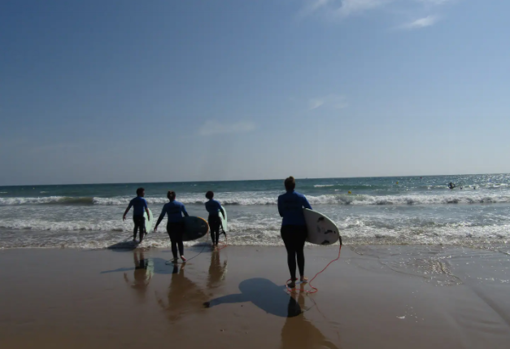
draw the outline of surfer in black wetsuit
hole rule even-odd
[[[291,288],[295,288],[296,274],[296,258],[300,276],[300,281],[305,282],[308,280],[304,277],[304,267],[305,263],[304,252],[304,246],[307,235],[307,228],[303,212],[303,208],[312,209],[305,196],[294,191],[295,187],[295,180],[292,176],[285,179],[285,183],[286,193],[278,196],[278,210],[281,217],[283,217],[282,221],[281,234],[283,240],[287,251],[287,260],[291,278],[291,282],[287,285]]]
[[[173,257],[173,262],[177,264],[177,248],[183,262],[187,260],[183,254],[184,247],[183,246],[183,236],[185,229],[184,221],[183,217],[187,217],[189,216],[183,204],[175,200],[177,194],[173,191],[168,191],[167,196],[170,202],[164,205],[160,215],[154,228],[154,233],[156,233],[158,227],[165,215],[168,217],[167,224],[167,232],[170,238]]]
[[[133,217],[134,225],[133,238],[133,242],[137,242],[136,241],[137,230],[139,230],[139,243],[143,242],[143,237],[146,233],[144,211],[147,215],[149,221],[150,217],[146,200],[143,198],[145,193],[144,188],[138,188],[136,191],[137,197],[131,200],[123,215],[123,220],[125,220],[127,214],[131,207],[133,207]]]
[[[213,199],[214,195],[213,191],[208,191],[205,196],[210,200],[205,203],[205,207],[209,214],[208,221],[210,228],[210,232],[212,240],[213,247],[217,250],[219,239],[220,232],[219,234],[221,223],[222,225],[221,218],[219,217],[220,211],[223,217],[226,217],[223,209],[218,201]]]
[[[451,181],[448,185],[449,189],[451,189],[451,190],[455,188],[456,187],[455,184],[454,185]]]

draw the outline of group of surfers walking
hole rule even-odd
[[[295,191],[295,178],[290,175],[284,182],[286,192],[278,197],[278,212],[282,218],[281,235],[287,251],[287,262],[290,274],[290,282],[287,286],[294,288],[297,280],[296,273],[296,266],[300,276],[299,281],[307,282],[304,272],[305,261],[304,254],[304,247],[307,236],[307,230],[303,212],[303,208],[313,209],[305,196]],[[168,190],[167,197],[169,202],[164,205],[154,228],[154,233],[165,216],[167,216],[167,232],[171,242],[173,261],[178,262],[178,255],[184,263],[187,259],[184,255],[183,237],[185,229],[183,218],[189,216],[184,205],[176,199],[176,193]],[[133,207],[133,218],[134,224],[133,241],[136,241],[137,231],[139,234],[139,242],[142,242],[145,231],[144,211],[150,217],[147,203],[144,198],[145,192],[144,188],[138,188],[136,192],[138,196],[131,200],[123,215],[124,221],[129,210]],[[213,246],[216,251],[218,246],[221,223],[220,213],[225,218],[225,213],[220,203],[214,199],[213,191],[208,191],[205,196],[208,200],[204,205],[209,214],[208,219]]]

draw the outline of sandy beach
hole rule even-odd
[[[172,253],[166,249],[131,250],[17,249],[0,251],[0,310],[0,345],[5,348],[126,347],[177,345],[182,348],[222,347],[235,348],[480,348],[507,348],[510,341],[510,256],[504,253],[459,248],[416,246],[343,246],[340,260],[331,265],[313,284],[320,290],[312,296],[299,291],[290,296],[283,285],[288,277],[284,249],[277,247],[229,247],[213,253],[208,247],[187,248],[188,263],[175,266],[167,263]],[[336,256],[338,246],[306,248],[306,273],[311,278]],[[146,260],[144,268],[139,268],[141,260]]]

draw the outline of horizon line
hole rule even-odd
[[[91,183],[78,183],[56,184],[22,184],[0,185],[0,187],[21,187],[30,186],[34,187],[45,186],[63,186],[86,185],[104,185],[121,184],[128,185],[151,184],[180,183],[195,183],[218,182],[231,182],[254,181],[267,181],[284,180],[284,178],[274,178],[270,179],[247,179],[225,180],[206,180],[184,181],[165,181],[143,182],[144,181],[136,182],[113,182]],[[377,176],[364,176],[342,177],[295,177],[296,180],[331,179],[345,179],[368,178],[398,178],[425,177],[450,176],[479,175],[497,175],[510,174],[510,173],[464,173],[462,174],[445,174],[423,175],[399,175]]]

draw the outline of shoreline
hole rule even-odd
[[[318,293],[310,294],[300,292],[290,295],[286,292],[284,284],[288,277],[285,248],[269,246],[230,246],[218,252],[212,252],[206,247],[185,248],[188,263],[175,266],[166,264],[171,255],[169,249],[99,250],[59,249],[0,249],[0,260],[4,266],[0,271],[0,344],[6,347],[73,347],[159,345],[170,342],[188,348],[210,346],[213,340],[216,347],[277,348],[305,347],[310,348],[429,348],[476,347],[506,348],[510,340],[510,303],[508,299],[510,288],[510,256],[501,253],[457,247],[425,246],[360,246],[343,246],[340,258],[313,281]],[[310,279],[338,254],[338,245],[306,249],[306,275]],[[147,268],[135,268],[143,258],[147,260]]]

